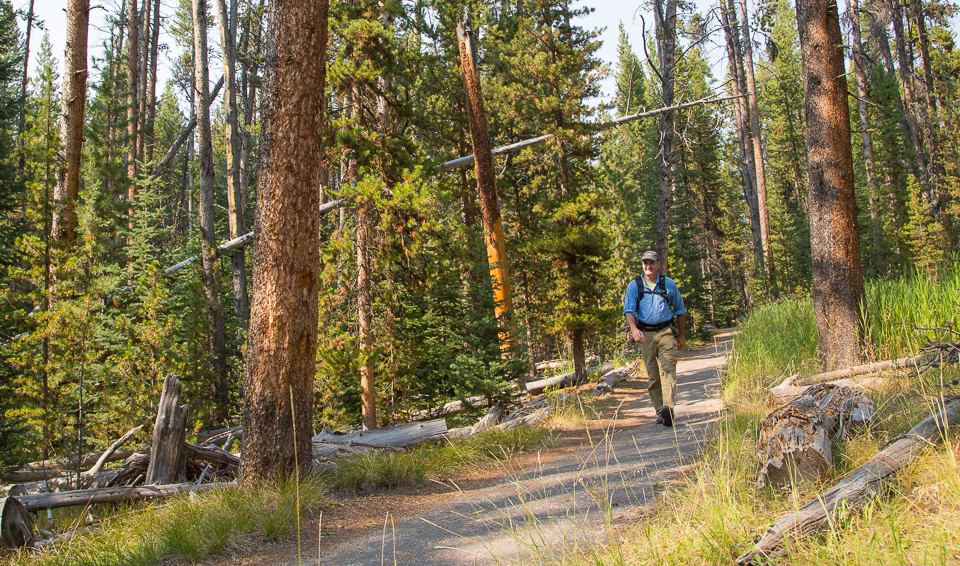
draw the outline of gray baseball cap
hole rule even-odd
[[[646,251],[642,256],[641,261],[646,260],[651,260],[659,262],[659,256],[657,252],[653,251]]]

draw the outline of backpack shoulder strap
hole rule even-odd
[[[639,316],[639,304],[642,297],[646,290],[646,288],[643,282],[643,275],[639,275],[635,278],[634,282],[637,288],[637,300],[635,306],[635,311]]]

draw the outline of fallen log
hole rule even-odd
[[[62,458],[30,463],[19,469],[6,472],[3,477],[4,483],[23,483],[43,480],[58,477],[64,474],[63,470],[73,468],[74,472],[78,461]],[[126,459],[136,451],[132,450],[117,450],[104,461],[107,463]],[[81,467],[88,468],[94,465],[105,452],[98,452],[86,456],[81,461]]]
[[[211,446],[199,445],[188,442],[184,444],[184,451],[186,460],[194,461],[212,465],[218,469],[234,469],[239,472],[240,456],[229,452],[216,446]]]
[[[926,358],[925,354],[921,354],[898,359],[871,363],[813,375],[806,378],[800,379],[798,375],[789,376],[771,390],[781,387],[800,387],[823,383],[850,377],[895,369],[913,368]]]
[[[150,455],[149,450],[145,452],[138,452],[131,455],[125,460],[124,465],[119,473],[108,485],[108,487],[125,486],[130,486],[139,484],[138,478],[145,477],[150,461]]]
[[[931,416],[916,425],[897,440],[854,471],[828,491],[814,498],[797,511],[783,516],[774,523],[751,550],[738,557],[737,564],[754,564],[765,563],[784,554],[784,542],[787,537],[805,537],[824,529],[835,520],[839,512],[849,513],[862,507],[870,500],[883,493],[883,483],[913,461],[926,445],[942,441],[948,429],[960,423],[960,401],[953,401]]]
[[[541,380],[535,381],[527,383],[527,392],[531,395],[539,395],[546,389],[550,387],[564,387],[568,385],[573,385],[576,378],[576,373],[572,372]],[[615,368],[613,363],[608,362],[602,365],[586,369],[586,376],[595,373],[603,374]]]
[[[185,453],[183,449],[186,432],[188,405],[178,406],[182,384],[176,375],[171,374],[165,378],[152,438],[151,457],[145,480],[146,485],[160,485],[171,484],[182,478],[185,464]]]
[[[504,411],[500,404],[495,404],[471,429],[471,435],[475,435],[484,430],[498,424],[503,416]]]
[[[203,484],[199,486],[189,483],[134,487],[125,486],[61,492],[56,493],[28,495],[17,497],[26,509],[31,512],[39,510],[73,506],[80,506],[131,501],[149,500],[169,497],[190,491],[203,491],[216,487],[235,487],[236,483],[230,482]]]
[[[440,439],[447,432],[446,419],[438,419],[438,420],[402,425],[394,427],[347,433],[323,432],[311,438],[314,443],[344,444],[362,445],[381,448],[386,447],[403,447],[430,440]]]
[[[777,487],[790,486],[795,480],[804,481],[819,480],[833,465],[832,446],[834,437],[843,437],[849,427],[863,424],[872,418],[873,402],[862,390],[827,384],[819,384],[810,387],[806,392],[789,403],[771,412],[762,422],[757,445],[757,451],[763,464],[756,483],[762,487],[768,483]]]
[[[637,362],[634,362],[625,367],[613,369],[602,375],[600,380],[595,387],[594,394],[599,395],[607,393],[612,393],[616,385],[634,375],[637,368]]]
[[[16,497],[7,497],[0,501],[0,539],[8,548],[33,548],[39,540],[36,534],[33,523],[28,511]]]
[[[200,432],[196,434],[195,443],[198,444],[217,443],[224,438],[232,435],[234,439],[242,438],[243,431],[243,427],[230,427],[207,431]]]

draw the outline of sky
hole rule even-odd
[[[617,56],[618,25],[623,21],[631,43],[638,54],[643,57],[640,43],[643,27],[641,16],[646,22],[648,33],[652,22],[652,16],[647,9],[637,10],[644,2],[640,0],[580,0],[574,6],[594,8],[594,12],[578,21],[581,26],[588,29],[606,28],[601,37],[603,45],[598,54],[599,58],[614,68]],[[61,76],[66,30],[66,10],[67,0],[35,0],[35,18],[42,21],[45,30],[49,32],[54,54],[61,66],[60,72]],[[94,0],[91,12],[91,23],[88,56],[100,55],[102,39],[105,33],[105,20],[108,13],[118,13],[120,0]],[[30,75],[34,74],[37,52],[44,31],[35,28],[31,38]],[[177,0],[164,0],[160,10],[167,26],[175,10]],[[170,76],[169,61],[161,57],[159,75],[161,84]],[[605,99],[612,97],[614,89],[612,74],[601,84]],[[14,8],[26,13],[30,0],[13,0]],[[172,38],[161,36],[161,42],[175,48]],[[218,41],[219,35],[213,32],[210,36],[211,44]],[[695,3],[706,5],[707,0],[699,0]],[[25,22],[20,21],[21,30],[25,30]],[[718,53],[716,59],[721,59]]]

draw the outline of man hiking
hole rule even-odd
[[[679,350],[685,346],[685,310],[682,297],[675,282],[659,273],[661,265],[658,254],[653,251],[647,251],[642,255],[643,275],[637,277],[628,285],[624,300],[624,313],[633,341],[638,342],[648,376],[648,389],[652,403],[657,413],[657,423],[672,428],[674,420],[674,410],[677,394],[676,367]]]

